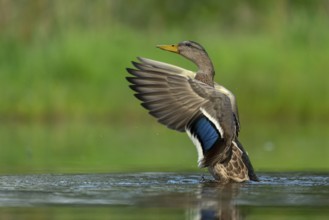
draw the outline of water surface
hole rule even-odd
[[[260,182],[250,182],[239,184],[220,185],[213,181],[210,176],[197,173],[119,173],[117,174],[76,174],[54,175],[50,174],[34,175],[16,175],[0,176],[0,217],[9,216],[15,219],[24,215],[35,219],[49,217],[86,219],[90,218],[97,219],[125,219],[129,218],[152,219],[245,219],[265,218],[282,219],[293,217],[297,219],[325,219],[329,214],[329,175],[325,173],[312,174],[308,173],[260,173]]]

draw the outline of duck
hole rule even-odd
[[[246,151],[238,139],[240,129],[239,114],[236,99],[232,92],[214,81],[215,71],[212,61],[203,46],[194,41],[187,40],[176,44],[160,45],[156,46],[160,49],[178,54],[193,62],[198,67],[196,72],[170,64],[163,62],[141,57],[137,57],[138,61],[132,61],[133,68],[126,69],[130,75],[125,79],[130,83],[129,87],[135,92],[134,96],[141,101],[141,105],[160,123],[171,129],[181,132],[186,132],[188,136],[196,147],[198,156],[198,168],[208,168],[209,172],[217,182],[225,184],[235,182],[258,181],[258,178],[254,171],[252,164]]]

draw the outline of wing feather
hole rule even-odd
[[[209,101],[195,93],[191,87],[187,76],[182,74],[174,75],[183,70],[182,68],[177,67],[158,62],[156,64],[161,66],[159,68],[155,67],[154,61],[147,60],[146,64],[142,63],[141,64],[133,63],[139,70],[131,69],[126,70],[133,76],[126,79],[131,83],[130,88],[136,92],[135,96],[142,101],[142,106],[148,110],[151,115],[158,119],[159,122],[174,130],[184,131],[187,124],[194,116],[200,112],[200,107]]]
[[[188,78],[194,78],[195,76],[195,72],[190,71],[180,67],[170,64],[150,59],[146,58],[138,57],[138,58],[142,63],[133,62],[133,65],[137,68],[141,70],[145,70],[158,71],[159,69],[167,73],[172,74],[178,74]],[[238,108],[235,97],[232,92],[227,89],[223,86],[219,84],[215,83],[215,89],[223,93],[229,97],[231,102],[233,112],[234,112],[236,124],[237,126],[237,133],[239,132],[240,128],[240,126]]]
[[[216,142],[217,144],[216,148],[206,153],[206,157],[203,163],[208,165],[216,161],[226,161],[231,158],[232,152],[231,143],[237,133],[236,125],[235,121],[238,121],[238,117],[235,99],[232,93],[223,87],[217,84],[213,87],[194,79],[195,73],[179,67],[161,62],[143,58],[138,58],[142,63],[132,62],[137,69],[132,69],[128,68],[127,70],[132,76],[126,78],[131,83],[130,88],[136,92],[135,96],[142,101],[142,106],[148,110],[150,114],[156,118],[161,123],[172,129],[183,132],[189,129],[189,125],[197,118],[202,115],[210,120],[214,123],[221,134],[221,139]],[[220,149],[221,153],[217,153]]]

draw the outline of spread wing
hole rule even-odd
[[[196,73],[177,66],[162,62],[146,58],[138,57],[138,58],[141,63],[133,62],[133,65],[137,68],[141,70],[148,71],[153,71],[170,74],[180,75],[188,78],[192,78],[193,79],[195,77]],[[234,120],[236,124],[236,129],[237,135],[240,130],[240,126],[238,109],[236,99],[232,92],[227,89],[223,86],[219,84],[215,83],[215,89],[221,93],[225,94],[230,100],[230,101],[234,115]]]
[[[136,92],[135,96],[142,101],[142,106],[148,110],[151,115],[158,119],[159,122],[174,130],[185,131],[186,126],[191,119],[198,116],[203,113],[212,118],[215,124],[221,124],[217,126],[218,130],[225,130],[230,134],[233,127],[235,131],[235,128],[232,124],[234,121],[232,111],[230,98],[220,91],[200,81],[190,78],[193,72],[182,69],[182,68],[156,61],[145,60],[145,58],[139,58],[144,63],[139,63],[133,62],[134,66],[139,69],[132,69],[128,68],[127,71],[133,76],[126,79],[131,83],[130,88]]]
[[[236,125],[230,97],[217,88],[212,87],[200,81],[194,79],[195,73],[183,69],[175,66],[156,61],[145,60],[144,58],[139,58],[142,63],[132,62],[137,69],[128,68],[127,70],[132,76],[126,79],[131,83],[130,88],[134,90],[137,98],[142,101],[142,106],[148,110],[150,114],[156,118],[161,123],[172,129],[183,132],[187,131],[189,135],[195,143],[197,147],[199,155],[199,161],[201,166],[207,166],[216,161],[225,161],[230,158],[232,150],[231,143],[236,134]]]
[[[130,88],[136,92],[135,96],[142,101],[142,106],[148,110],[151,115],[158,119],[159,122],[172,129],[184,132],[186,126],[190,120],[198,114],[200,114],[200,107],[209,101],[201,97],[193,91],[193,89],[190,85],[189,80],[187,77],[180,75],[175,75],[159,69],[157,70],[150,70],[142,69],[144,70],[126,69],[134,77],[127,77],[127,80],[131,83]]]

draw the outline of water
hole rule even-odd
[[[105,174],[53,175],[49,174],[35,175],[16,175],[0,176],[0,218],[20,219],[22,216],[34,219],[52,218],[57,219],[203,219],[292,219],[326,219],[329,215],[329,174],[291,173],[260,173],[260,182],[251,182],[240,184],[220,185],[212,181],[210,176],[197,173],[124,173],[122,174]]]

